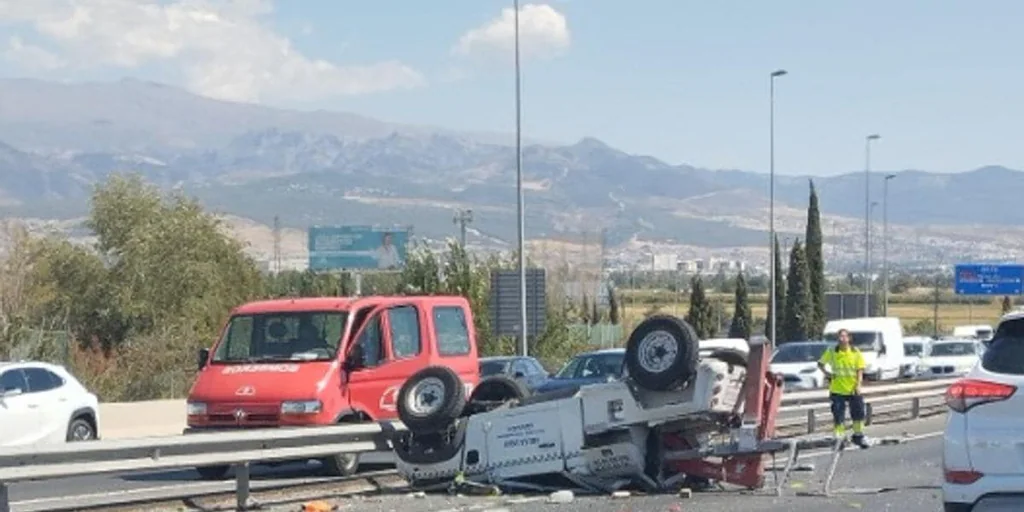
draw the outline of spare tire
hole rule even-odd
[[[518,403],[530,396],[531,392],[521,381],[504,375],[492,375],[481,380],[473,390],[463,413],[475,414],[493,409],[505,403],[512,402]]]
[[[411,433],[432,433],[445,430],[459,417],[466,403],[465,389],[461,380],[455,372],[449,368],[438,366],[429,366],[414,373],[401,387],[397,399],[397,412],[400,420]]]
[[[696,376],[699,358],[699,339],[691,325],[680,319],[669,315],[655,315],[643,320],[631,334],[627,342],[625,360],[630,379],[643,388],[652,391],[667,391],[688,385]]]

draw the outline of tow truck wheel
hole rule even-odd
[[[519,380],[503,375],[492,375],[481,380],[471,393],[462,415],[467,416],[488,411],[510,402],[520,402],[531,395],[530,390]]]
[[[321,460],[324,472],[329,476],[338,477],[347,477],[355,475],[358,471],[359,467],[359,454],[337,454]]]
[[[219,465],[217,466],[210,466],[196,467],[195,469],[203,480],[220,480],[224,479],[230,468],[228,465]]]
[[[411,376],[400,388],[397,401],[397,411],[399,418],[409,431],[416,433],[427,433],[443,431],[451,425],[461,414],[466,404],[465,388],[461,380],[455,372],[448,367],[430,366],[420,370]]]
[[[625,360],[630,378],[640,386],[651,391],[666,391],[687,385],[696,377],[699,349],[699,339],[692,327],[681,319],[667,315],[656,315],[647,318],[632,332],[627,342]]]

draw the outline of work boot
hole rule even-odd
[[[865,437],[863,433],[855,433],[851,438],[851,440],[854,444],[862,449],[869,449],[870,445]]]

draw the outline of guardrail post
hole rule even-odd
[[[9,493],[7,484],[3,482],[0,482],[0,512],[10,512]]]
[[[918,419],[920,416],[920,405],[921,405],[919,396],[912,399],[911,406],[911,419]]]
[[[807,411],[807,433],[812,434],[817,431],[816,422],[816,417],[815,412],[812,408]]]
[[[236,479],[236,508],[239,510],[249,510],[250,504],[250,464],[247,462],[235,465]]]
[[[871,403],[865,403],[865,425],[869,427],[872,423],[873,415],[873,408]]]

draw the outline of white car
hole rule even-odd
[[[943,463],[944,481],[941,489],[946,512],[980,510],[1024,510],[1024,434],[1024,360],[1024,312],[1013,312],[1003,317],[988,348],[980,361],[966,376],[949,387],[944,398],[949,409],[944,437]]]
[[[798,390],[809,390],[824,387],[825,383],[825,374],[818,368],[817,363],[821,356],[834,343],[822,341],[807,341],[803,342],[791,342],[780,345],[773,354],[770,366],[770,371],[783,377],[785,389]]]
[[[98,398],[61,366],[39,362],[0,362],[0,447],[28,446],[98,439],[99,414]]]
[[[918,375],[925,378],[945,378],[965,375],[977,364],[984,347],[979,341],[971,339],[943,339],[931,343],[918,364]]]
[[[905,371],[902,377],[907,378],[917,377],[923,373],[923,369],[921,365],[921,359],[926,354],[929,347],[933,341],[932,338],[925,336],[912,336],[904,338],[904,342],[905,358],[907,362]]]

